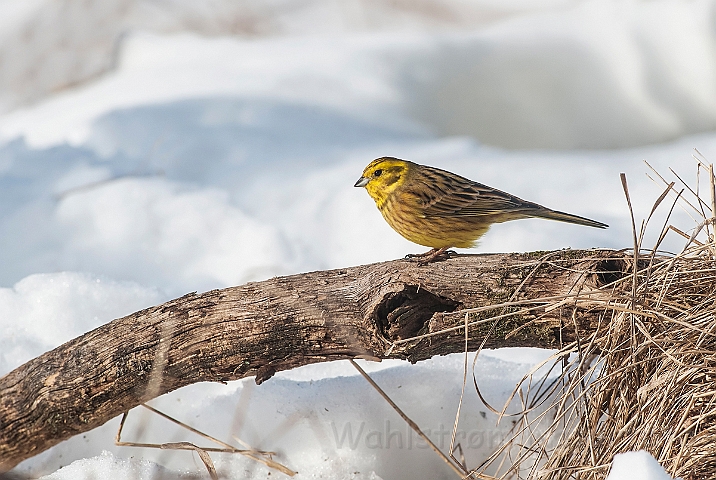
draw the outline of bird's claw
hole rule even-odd
[[[427,252],[420,254],[409,254],[405,256],[406,259],[417,262],[418,266],[422,266],[431,263],[435,261],[444,260],[453,256],[457,256],[457,252],[449,250],[445,247],[438,249],[434,248]]]

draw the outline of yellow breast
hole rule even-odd
[[[427,247],[436,248],[450,247],[467,248],[473,247],[478,239],[488,231],[490,223],[480,222],[477,218],[443,217],[426,217],[417,201],[409,195],[402,195],[398,192],[384,199],[382,204],[376,203],[386,222],[399,234],[410,241]]]

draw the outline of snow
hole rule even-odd
[[[40,106],[11,113],[0,134],[5,139],[23,134],[31,146],[44,146],[67,140],[79,144],[85,142],[92,121],[109,110],[207,95],[239,95],[262,96],[362,113],[386,122],[397,116],[417,122],[442,135],[471,135],[489,144],[512,148],[604,148],[627,147],[667,141],[685,135],[711,130],[716,124],[716,55],[716,43],[709,20],[710,2],[588,2],[556,12],[513,17],[480,30],[435,33],[395,32],[269,37],[240,42],[233,38],[202,38],[187,33],[168,36],[133,34],[124,39],[118,59],[119,70],[75,91],[62,94]]]
[[[383,478],[443,478],[452,473],[367,383],[363,378],[348,370],[324,377],[324,369],[314,366],[280,374],[259,387],[250,379],[228,385],[194,385],[150,402],[151,405],[220,439],[239,438],[256,448],[278,451],[278,459],[300,474],[295,478],[349,478],[370,479],[374,472]],[[463,359],[458,355],[433,359],[418,368],[401,362],[390,362],[391,367],[376,371],[375,365],[360,361],[375,379],[439,447],[448,449],[456,407],[444,403],[445,398],[458,398],[461,389]],[[476,461],[487,456],[508,433],[510,422],[496,426],[496,417],[472,395],[465,405],[457,436],[469,461]],[[114,447],[108,439],[114,437],[119,421],[115,419],[102,427],[59,445],[52,454],[44,453],[35,459],[36,469],[54,470],[78,451],[85,457],[98,456],[104,449],[116,456],[138,456],[140,450],[127,447]],[[122,435],[122,441],[170,442],[181,439],[207,445],[207,441],[190,434],[142,409],[135,409],[130,415]],[[486,357],[478,359],[479,381],[490,401],[503,402],[528,365]],[[266,470],[240,456],[216,455],[213,459],[218,471],[231,472],[229,478],[275,478],[276,472],[268,476]],[[179,472],[204,469],[192,453],[143,450],[140,458],[166,465]],[[75,478],[76,472],[59,470],[57,478]]]
[[[670,480],[673,478],[666,473],[659,463],[648,453],[643,451],[629,452],[615,455],[607,480]]]
[[[132,282],[121,282],[104,277],[78,272],[61,272],[28,275],[11,288],[0,288],[0,372],[5,373],[43,352],[82,334],[110,319],[157,304],[162,298],[156,288],[144,287]]]
[[[98,480],[133,480],[139,478],[149,478],[159,480],[172,478],[187,479],[199,478],[195,475],[170,472],[156,464],[145,460],[131,459],[126,460],[116,457],[108,451],[104,451],[99,455],[90,459],[77,460],[70,465],[44,477],[47,480],[56,480],[90,478]]]
[[[531,11],[547,11],[567,5],[573,0],[421,0],[417,2],[397,2],[382,0],[246,0],[239,2],[231,0],[213,0],[202,2],[187,0],[104,0],[98,3],[69,0],[0,0],[0,113],[27,103],[34,103],[59,90],[93,80],[115,68],[124,37],[130,32],[149,31],[163,34],[181,32],[191,32],[212,37],[228,35],[249,38],[292,35],[337,34],[349,32],[404,31],[444,31],[473,28],[479,25],[487,25],[508,17]]]
[[[444,168],[553,208],[609,223],[608,231],[529,219],[495,226],[470,253],[631,246],[631,223],[618,173],[626,171],[636,219],[645,218],[664,187],[645,178],[645,159],[662,173],[672,167],[687,179],[694,178],[693,147],[712,160],[716,155],[716,61],[711,1],[605,2],[424,0],[423,10],[375,1],[314,2],[215,2],[203,9],[184,2],[130,2],[125,12],[110,4],[98,10],[67,1],[72,15],[43,2],[0,1],[0,34],[4,39],[0,89],[0,203],[0,375],[74,337],[111,320],[180,295],[286,274],[387,260],[423,250],[398,236],[387,226],[364,191],[351,186],[371,159],[388,154]],[[150,402],[166,412],[229,442],[235,435],[254,447],[277,451],[276,459],[301,473],[295,478],[447,478],[452,474],[348,364],[339,362],[282,372],[257,388],[251,379],[226,385],[196,384]],[[16,473],[44,478],[206,478],[206,473],[196,454],[113,446],[118,418],[21,463]],[[453,422],[462,383],[462,355],[408,365],[397,361],[361,364],[442,447]],[[476,376],[493,405],[502,405],[519,378],[551,353],[530,348],[484,352],[477,361]],[[459,429],[468,464],[477,466],[507,429],[469,390]],[[132,410],[123,439],[160,442],[199,440],[141,409]],[[216,467],[228,478],[268,478],[269,470],[242,457],[215,455]],[[616,457],[610,476],[654,472],[655,461],[642,451]],[[669,206],[660,207],[644,245],[654,243]],[[670,222],[687,231],[694,222],[678,208]],[[235,18],[250,18],[256,29],[235,31],[229,26]],[[678,252],[685,240],[669,233],[662,248]],[[86,30],[74,28],[70,18],[83,19]],[[57,89],[74,77],[77,86]]]

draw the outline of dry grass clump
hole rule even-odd
[[[581,351],[578,360],[562,379],[565,385],[557,415],[569,428],[541,469],[541,473],[550,478],[582,478],[603,478],[614,454],[632,450],[647,450],[674,476],[685,478],[713,478],[716,474],[716,334],[714,287],[716,283],[716,264],[710,244],[689,249],[688,254],[656,262],[633,274],[637,281],[635,292],[629,282],[622,282],[623,289],[615,288],[613,299],[605,308],[607,312],[604,328],[591,338]]]
[[[546,379],[529,378],[514,392],[524,405],[509,441],[486,462],[472,473],[474,479],[487,470],[499,478],[602,479],[606,477],[614,454],[643,449],[651,453],[672,476],[687,479],[716,478],[716,245],[714,238],[716,203],[713,168],[699,161],[699,172],[708,171],[708,202],[697,189],[683,184],[684,190],[677,191],[671,182],[651,212],[666,198],[673,197],[672,209],[681,202],[697,220],[697,226],[688,235],[666,222],[656,246],[647,252],[639,247],[648,221],[635,234],[629,274],[600,289],[604,294],[596,301],[593,290],[577,297],[575,303],[603,309],[601,325],[594,334],[565,347],[552,358],[560,372]],[[664,254],[656,251],[664,236],[675,232],[686,238],[686,246],[680,254]],[[623,180],[628,201],[628,190]]]

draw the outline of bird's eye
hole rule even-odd
[[[374,174],[375,177],[378,177],[383,173],[381,169],[379,169],[375,171]]]

